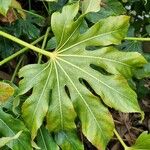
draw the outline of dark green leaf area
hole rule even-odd
[[[126,13],[126,11],[122,4],[117,0],[105,0],[101,2],[101,8],[99,12],[93,12],[88,14],[87,17],[88,20],[94,23],[98,22],[99,20],[110,16],[114,16],[121,15]]]
[[[136,41],[132,40],[134,41],[126,40],[120,45],[119,44],[119,49],[120,47],[123,51],[127,51],[130,52],[131,51],[136,52],[143,53],[142,46],[142,42]],[[135,28],[133,26],[129,26],[131,27],[129,28],[127,36],[130,37],[134,37],[135,33]]]
[[[39,37],[40,33],[39,27],[38,29],[34,24],[33,24],[27,20],[21,19],[20,19],[16,21],[13,27],[14,32],[15,36],[19,37],[22,36],[23,36],[29,39],[35,39]]]
[[[12,141],[7,144],[8,147],[14,150],[24,150],[29,149],[27,150],[32,150],[31,143],[30,134],[25,126],[22,121],[19,120],[14,118],[9,114],[5,113],[0,107],[0,134],[5,137],[10,137],[15,136],[19,131],[23,131],[22,132],[18,139]]]
[[[7,38],[0,37],[0,57],[4,59],[5,58],[11,55],[16,52],[16,51],[20,49],[20,46],[15,43],[11,41],[6,39]]]
[[[37,143],[39,147],[43,150],[59,150],[59,148],[55,141],[54,140],[52,136],[44,126],[42,126],[39,130],[37,137]]]

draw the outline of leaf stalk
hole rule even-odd
[[[17,73],[22,62],[24,58],[24,54],[23,57],[22,55],[16,67],[11,79],[11,83],[13,83],[15,79],[15,77]]]
[[[46,44],[49,33],[51,28],[49,26],[46,31],[42,45],[41,49],[44,49]],[[38,63],[38,64],[41,63],[42,58],[42,54],[39,54]]]
[[[121,144],[124,148],[125,149],[129,148],[128,147],[124,142],[116,130],[117,129],[114,129],[114,133]]]
[[[150,41],[150,38],[144,38],[138,37],[140,38],[136,37],[126,37],[123,39],[127,40],[140,41]]]
[[[34,51],[44,55],[48,57],[53,58],[53,53],[52,52],[48,52],[43,49],[37,47],[22,40],[18,38],[16,38],[16,37],[9,34],[5,32],[1,31],[0,30],[0,35],[6,38],[19,44],[33,50]]]
[[[30,48],[27,47],[25,47],[23,48],[17,52],[6,58],[1,61],[0,62],[0,66],[1,66],[10,61],[16,57],[22,54],[28,50]],[[44,35],[42,36],[30,44],[34,45],[41,41],[44,37]]]

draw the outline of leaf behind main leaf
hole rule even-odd
[[[63,131],[59,132],[55,135],[55,139],[57,143],[61,148],[63,150],[68,150],[66,149],[71,150],[82,150],[84,149],[83,145],[79,140],[75,131],[73,130],[74,131],[67,132]]]
[[[19,132],[15,135],[12,137],[4,137],[0,138],[0,148],[4,146],[9,142],[13,140],[14,140],[18,139],[22,132],[21,130],[20,132]]]
[[[31,143],[30,135],[27,129],[23,123],[19,120],[14,118],[10,115],[6,113],[1,109],[0,110],[0,132],[2,136],[8,137],[12,136],[11,137],[16,135],[19,131],[22,131],[21,135],[16,140],[12,141],[11,141],[6,145],[10,148],[14,150],[32,150]]]
[[[146,133],[148,132],[145,132],[141,133],[141,134],[138,138],[135,143],[132,147],[128,147],[124,150],[149,150],[150,148],[150,134]]]

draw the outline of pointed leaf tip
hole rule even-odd
[[[101,0],[83,0],[82,3],[82,13],[85,14],[89,13],[90,12],[98,12],[100,10],[100,6]]]

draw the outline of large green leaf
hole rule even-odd
[[[112,46],[120,44],[126,34],[129,23],[129,16],[123,16],[111,17],[101,20],[95,24],[85,32],[81,34],[80,31],[80,26],[82,23],[84,15],[83,15],[74,21],[74,17],[76,17],[80,4],[76,3],[64,7],[61,13],[56,11],[52,16],[52,29],[57,42],[57,47],[53,53],[51,58],[46,64],[35,64],[26,66],[21,69],[18,76],[23,77],[19,86],[20,90],[19,93],[20,95],[24,94],[33,88],[32,94],[24,103],[22,109],[22,114],[27,126],[31,130],[32,138],[33,140],[37,134],[37,131],[42,124],[46,115],[47,124],[47,128],[56,135],[60,133],[65,133],[62,138],[68,146],[71,138],[76,145],[78,145],[78,141],[74,139],[74,135],[72,135],[72,131],[74,131],[76,127],[74,122],[77,116],[81,122],[82,131],[89,141],[99,149],[105,150],[107,144],[113,135],[114,125],[113,120],[106,105],[122,112],[141,112],[139,105],[138,105],[136,93],[130,88],[126,79],[124,78],[131,78],[134,73],[134,70],[146,64],[146,60],[137,52],[123,52],[119,51]],[[64,144],[58,140],[58,145],[62,145],[62,149]],[[72,145],[70,149],[75,149]],[[93,50],[91,46],[95,46]]]
[[[1,37],[0,38],[0,57],[4,59],[5,58],[11,55],[17,51],[17,50],[21,48],[15,43],[5,38]]]
[[[146,133],[148,132],[143,132],[138,138],[133,146],[131,147],[126,148],[125,150],[149,150],[150,148],[150,134]]]
[[[142,42],[136,41],[132,40],[134,41],[126,40],[120,45],[118,46],[124,51],[129,51],[142,53],[143,52],[142,47]],[[129,26],[131,27],[129,28],[127,36],[130,37],[134,37],[135,33],[135,28],[133,26]]]
[[[19,120],[14,118],[10,115],[6,113],[1,109],[0,110],[0,133],[2,136],[9,137],[15,136],[19,131],[22,131],[21,135],[15,140],[11,141],[6,145],[13,150],[24,150],[29,149],[27,150],[32,150],[30,139],[30,135],[27,129],[23,123]]]

